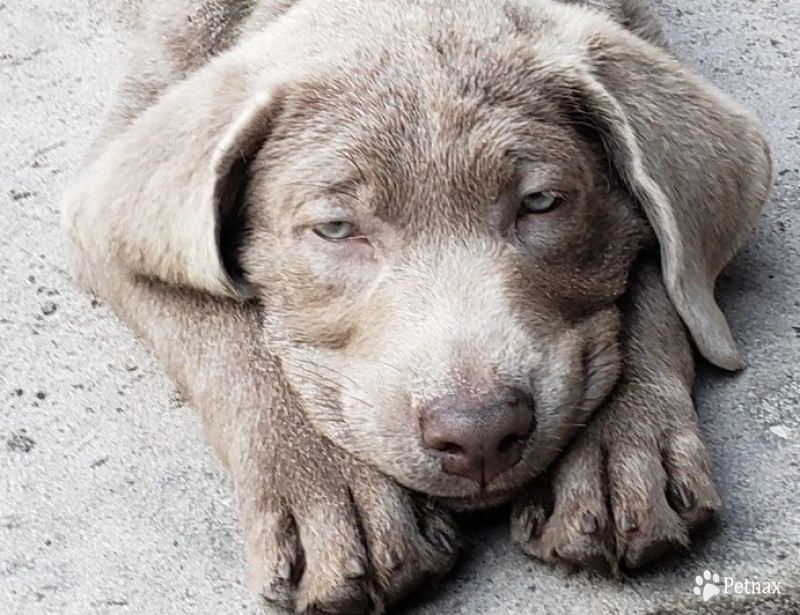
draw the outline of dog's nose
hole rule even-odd
[[[426,446],[440,454],[442,470],[446,473],[469,478],[484,487],[501,473],[512,467],[519,461],[526,442],[534,428],[534,416],[530,397],[521,391],[510,389],[492,396],[490,403],[477,404],[460,395],[444,397],[425,407],[421,414],[421,424],[422,440]]]

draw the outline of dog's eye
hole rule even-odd
[[[354,224],[346,221],[333,221],[319,224],[313,227],[314,232],[323,239],[334,241],[344,240],[354,237],[356,232],[356,228]]]
[[[527,195],[523,197],[519,213],[521,215],[546,213],[554,209],[560,204],[561,200],[557,194],[550,192],[535,192]]]

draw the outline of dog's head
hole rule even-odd
[[[369,25],[356,15],[302,20],[302,13],[224,55],[167,94],[132,127],[128,170],[141,184],[135,208],[113,248],[140,272],[236,299],[256,299],[263,308],[264,335],[315,427],[335,442],[410,487],[466,505],[497,501],[542,470],[610,391],[620,370],[618,299],[624,294],[632,263],[653,234],[657,238],[666,287],[702,355],[728,370],[741,365],[731,334],[713,296],[714,280],[752,227],[764,201],[769,179],[769,157],[756,123],[747,113],[679,66],[673,58],[597,14],[558,4],[510,10],[501,3],[477,3],[460,13],[393,14],[389,8]]]

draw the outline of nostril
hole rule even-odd
[[[445,454],[458,456],[467,454],[466,453],[465,449],[461,446],[455,443],[447,442],[441,446],[436,449]]]
[[[521,436],[515,434],[511,434],[503,438],[499,443],[497,449],[499,453],[503,454],[509,451],[516,445],[520,444],[525,438]]]

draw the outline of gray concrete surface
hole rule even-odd
[[[206,447],[194,416],[174,400],[172,388],[146,353],[104,307],[75,292],[65,272],[64,243],[58,228],[57,197],[89,142],[110,91],[120,74],[125,34],[121,24],[100,3],[71,0],[8,0],[0,3],[0,415],[0,614],[252,614],[265,612],[244,586],[240,544],[229,482]],[[767,580],[797,586],[800,569],[800,222],[800,0],[661,0],[658,5],[680,54],[708,78],[757,110],[773,144],[776,178],[768,212],[746,248],[721,283],[723,303],[751,366],[734,378],[704,368],[697,393],[699,411],[711,448],[726,508],[719,525],[686,556],[668,559],[661,567],[621,583],[584,574],[568,576],[523,556],[508,544],[506,521],[500,516],[480,517],[469,524],[470,549],[462,566],[434,598],[407,608],[406,613],[481,613],[584,614],[705,612],[692,592],[695,576],[707,569],[738,580]],[[785,596],[770,612],[800,613],[797,600]],[[768,602],[754,603],[747,612],[766,614]]]

